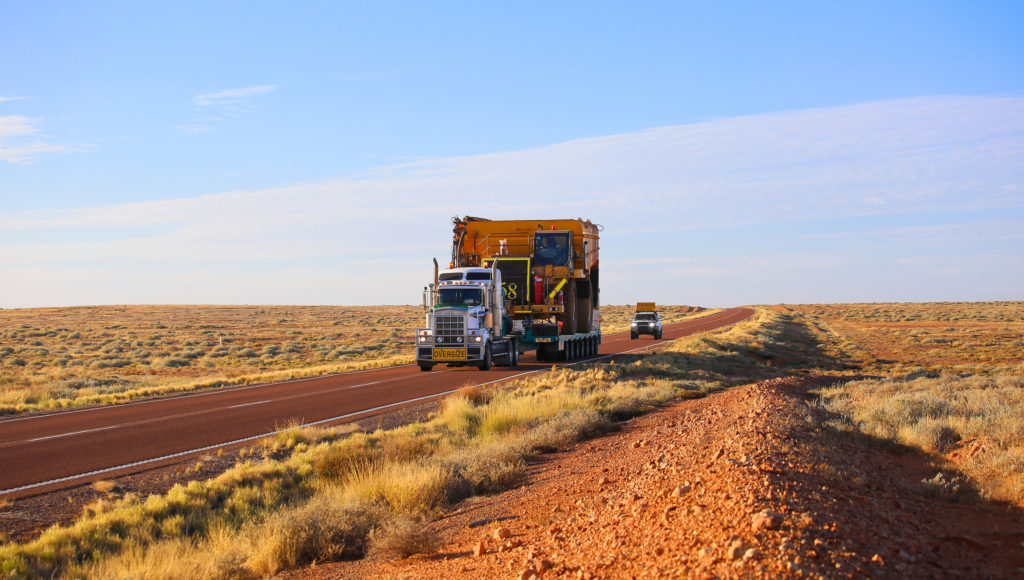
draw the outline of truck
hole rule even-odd
[[[599,225],[583,219],[503,220],[456,216],[453,220],[451,259],[446,270],[441,271],[435,258],[433,282],[424,288],[422,302],[425,312],[425,327],[416,329],[416,363],[422,371],[431,371],[435,365],[474,366],[486,371],[493,366],[517,366],[522,353],[535,351],[539,361],[566,361],[596,355],[601,341],[599,287]]]
[[[630,326],[630,340],[636,340],[640,334],[650,334],[656,339],[662,339],[663,326],[661,318],[654,302],[638,302]]]

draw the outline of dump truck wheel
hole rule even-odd
[[[585,333],[591,332],[592,328],[592,299],[588,297],[586,298],[578,298],[576,302],[576,310],[575,314],[577,321],[577,331]]]
[[[561,331],[562,335],[569,335],[577,333],[577,303],[575,290],[576,286],[574,281],[570,281],[565,287],[563,291],[563,304],[564,310],[562,319],[563,323]]]

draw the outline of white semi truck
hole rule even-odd
[[[416,361],[421,370],[430,372],[438,363],[453,366],[475,366],[485,371],[494,366],[516,366],[522,353],[535,349],[539,361],[572,360],[597,354],[601,342],[598,276],[598,226],[583,220],[529,220],[495,221],[468,217],[455,220],[452,257],[449,269],[440,272],[434,260],[434,282],[424,289],[425,327],[416,330]]]

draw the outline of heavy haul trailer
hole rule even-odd
[[[474,365],[486,370],[493,364],[515,366],[521,353],[536,349],[538,359],[544,361],[570,360],[595,354],[601,341],[599,301],[599,227],[585,220],[491,220],[468,217],[454,220],[452,255],[448,270],[439,273],[436,261],[434,283],[424,289],[423,304],[426,310],[426,328],[417,329],[417,363],[424,372],[441,363],[451,366]]]

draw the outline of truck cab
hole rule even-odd
[[[465,267],[461,268],[452,268],[439,273],[438,277],[439,281],[490,281],[492,277],[492,273],[490,268],[484,268]]]
[[[498,360],[513,367],[518,361],[518,353],[514,351],[515,342],[503,337],[504,310],[500,270],[468,267],[449,269],[437,274],[437,282],[425,288],[423,303],[426,312],[425,327],[416,330],[417,350],[416,361],[421,370],[429,371],[437,364],[443,363],[449,366],[477,366],[482,370],[487,370]]]

